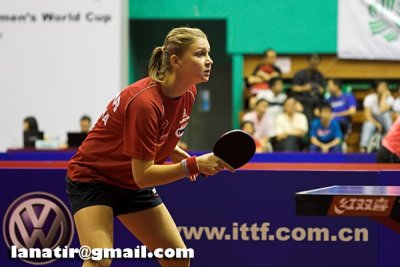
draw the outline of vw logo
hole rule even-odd
[[[48,248],[53,249],[59,246],[62,247],[71,245],[74,232],[73,222],[71,214],[65,204],[57,197],[51,194],[43,192],[31,192],[21,196],[12,203],[7,210],[3,222],[3,235],[6,243],[9,248],[13,245],[19,248],[40,248],[38,249]],[[37,265],[43,265],[55,261],[55,259],[33,259],[25,260],[25,262]]]

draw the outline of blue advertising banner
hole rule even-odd
[[[258,171],[242,170],[233,174],[226,172],[193,183],[186,180],[160,187],[157,189],[176,222],[187,246],[194,249],[195,255],[191,266],[272,266],[343,267],[352,266],[375,267],[379,266],[392,267],[399,262],[395,259],[396,253],[384,253],[385,259],[381,258],[382,250],[397,247],[400,241],[400,235],[368,218],[336,217],[296,216],[294,193],[301,191],[339,184],[354,185],[377,185],[395,175],[399,177],[400,172],[358,171],[336,171],[331,172],[303,170],[297,171]],[[24,261],[11,258],[10,246],[53,247],[57,245],[79,248],[79,243],[72,223],[68,200],[65,191],[65,169],[0,169],[0,178],[4,182],[1,190],[0,211],[2,215],[3,239],[0,246],[0,266],[19,267],[40,263],[49,266],[81,266],[77,255],[75,259],[56,260],[49,263],[47,259]],[[135,248],[140,243],[115,219],[115,248]],[[135,260],[119,259],[113,261],[112,266],[159,266],[155,260]]]
[[[273,153],[256,153],[251,160],[251,162],[259,162],[263,163],[268,162],[277,162],[281,163],[285,162],[292,163],[294,162],[299,163],[308,163],[312,162],[325,163],[376,163],[376,155],[374,154],[348,153],[350,154],[334,153],[324,154],[321,158],[321,153],[301,152],[293,152],[289,153],[281,152],[275,152]],[[77,152],[74,150],[20,150],[10,150],[5,153],[0,153],[0,160],[3,161],[67,161]],[[190,151],[190,155],[200,155],[205,153],[205,151]]]

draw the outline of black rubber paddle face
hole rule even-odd
[[[220,137],[214,146],[213,150],[214,154],[236,169],[241,167],[247,163],[253,156],[256,150],[256,146],[254,140],[250,135],[245,132],[241,130],[233,130],[226,133]]]

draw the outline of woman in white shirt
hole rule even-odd
[[[391,109],[394,102],[394,98],[392,97],[390,92],[386,81],[376,81],[375,84],[375,92],[372,93],[366,96],[363,102],[365,120],[362,127],[362,131],[360,143],[360,148],[361,152],[365,152],[369,142],[373,134],[377,131],[384,134],[389,130],[393,123],[391,115]]]

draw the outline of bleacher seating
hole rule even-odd
[[[384,79],[388,81],[390,89],[394,97],[399,97],[398,86],[400,83],[400,73],[398,70],[398,63],[391,61],[345,60],[340,60],[334,55],[322,55],[319,70],[323,73],[326,78],[337,78],[343,80],[343,90],[347,92],[351,90],[355,97],[358,105],[356,114],[352,118],[353,125],[351,134],[347,137],[347,150],[349,153],[354,152],[359,152],[359,144],[362,124],[364,120],[363,107],[363,100],[370,91],[373,80],[378,79]],[[288,73],[283,73],[283,77],[285,84],[285,89],[289,89],[295,72],[308,66],[308,55],[282,56],[285,57],[290,57],[291,63],[291,71]],[[246,77],[251,74],[254,68],[262,59],[262,55],[247,55],[244,61],[244,69],[243,76]],[[239,118],[244,114],[241,111]]]

